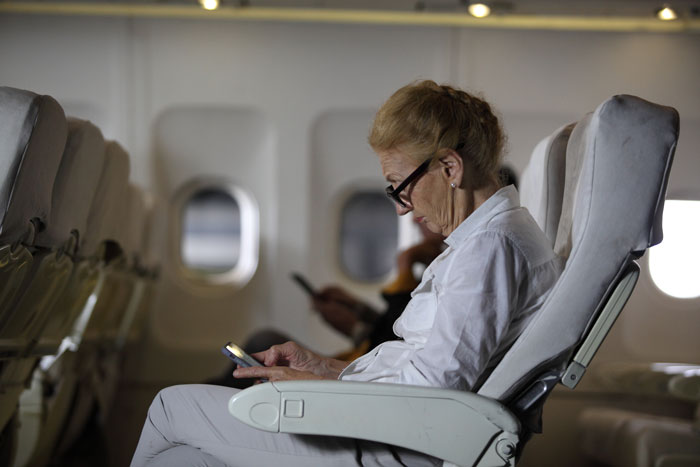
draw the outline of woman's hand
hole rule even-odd
[[[271,381],[321,379],[337,379],[340,373],[348,364],[347,362],[320,356],[290,341],[280,345],[276,345],[265,351],[251,355],[264,364],[264,367],[256,367],[238,368],[232,375],[237,378],[266,378]]]

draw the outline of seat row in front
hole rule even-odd
[[[90,122],[65,116],[62,107],[51,97],[8,87],[0,87],[0,428],[4,442],[0,443],[0,459],[13,457],[14,440],[19,436],[19,449],[14,465],[43,465],[59,444],[66,448],[81,430],[96,402],[104,412],[108,409],[118,373],[120,351],[128,340],[137,337],[149,304],[158,263],[154,231],[156,211],[153,197],[129,181],[129,156],[117,142],[105,141],[100,130]],[[61,389],[54,391],[36,390],[47,385]],[[34,404],[49,412],[37,414]],[[17,421],[21,418],[22,430],[17,432]]]

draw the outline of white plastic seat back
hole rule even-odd
[[[567,148],[566,177],[562,212],[554,251],[567,260],[564,271],[541,309],[479,390],[479,394],[507,402],[545,370],[564,370],[569,359],[611,291],[616,280],[629,266],[633,259],[662,239],[661,222],[666,186],[678,135],[679,116],[674,109],[654,104],[633,96],[622,95],[612,97],[577,124],[571,134]]]
[[[519,190],[521,205],[528,210],[554,247],[561,212],[564,187],[566,159],[566,148],[574,123],[560,128],[549,136],[540,141],[533,151],[529,162],[522,174]]]

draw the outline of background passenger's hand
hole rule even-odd
[[[339,332],[349,337],[351,336],[354,327],[359,319],[358,315],[354,307],[346,302],[321,298],[319,293],[319,297],[314,298],[312,302],[313,309],[319,312],[323,319]]]
[[[324,288],[313,298],[312,305],[313,309],[319,312],[325,321],[338,331],[348,337],[352,337],[353,330],[358,321],[362,320],[361,314],[367,309],[372,309],[362,301],[349,293],[340,287],[334,286],[329,286]]]
[[[403,271],[410,272],[414,263],[418,263],[428,265],[442,252],[443,242],[440,236],[436,238],[427,239],[403,251],[399,256],[397,260],[399,271]]]
[[[337,286],[328,286],[321,289],[314,298],[314,302],[318,301],[327,302],[335,302],[346,306],[350,308],[362,305],[362,301],[342,288]]]

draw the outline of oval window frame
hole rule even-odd
[[[342,244],[341,239],[343,220],[343,210],[352,197],[358,193],[371,191],[384,196],[384,190],[385,184],[369,181],[363,181],[362,180],[352,182],[339,190],[331,207],[336,211],[334,230],[334,239],[333,243],[334,249],[333,255],[335,259],[336,268],[344,278],[357,284],[366,285],[382,284],[396,272],[396,261],[394,260],[390,269],[383,275],[374,279],[368,279],[366,280],[352,276],[342,261]],[[401,250],[401,217],[396,214],[397,222],[397,233],[395,259]],[[386,202],[391,202],[388,198]]]
[[[257,269],[259,262],[260,230],[260,214],[257,202],[250,191],[238,184],[230,180],[216,177],[199,177],[187,181],[178,188],[173,197],[170,231],[173,232],[170,253],[174,259],[178,277],[182,277],[189,285],[218,287],[225,286],[233,286],[239,289],[245,286],[253,277]],[[241,230],[239,258],[235,266],[227,271],[219,273],[207,273],[195,270],[186,265],[182,256],[183,231],[182,227],[184,214],[188,203],[194,195],[203,190],[216,190],[224,192],[230,196],[239,206]]]

